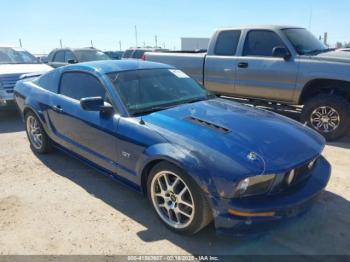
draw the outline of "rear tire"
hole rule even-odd
[[[165,225],[173,231],[183,234],[190,235],[195,234],[210,223],[212,219],[212,213],[206,198],[203,193],[193,179],[188,176],[185,172],[176,166],[168,162],[161,162],[152,168],[147,183],[147,192],[149,200],[153,207],[155,212]]]
[[[30,111],[26,113],[24,118],[25,120],[26,133],[32,149],[35,153],[41,154],[45,154],[50,152],[52,148],[49,137],[47,135],[40,121],[36,115],[31,111]]]
[[[350,104],[345,98],[335,95],[321,94],[307,101],[302,111],[301,117],[301,121],[318,132],[322,135],[329,141],[335,140],[341,137],[346,133],[349,128],[350,122]]]

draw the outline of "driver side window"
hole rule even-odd
[[[243,53],[243,56],[253,56],[272,57],[273,49],[276,47],[286,47],[281,39],[276,33],[272,31],[262,30],[253,30],[248,33],[248,34],[245,41]]]
[[[68,72],[63,74],[61,78],[60,89],[60,94],[71,98],[76,100],[80,100],[81,98],[92,97],[99,97],[106,98],[106,91],[105,89],[97,78],[87,73],[77,72]]]

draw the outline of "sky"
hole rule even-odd
[[[135,32],[135,24],[137,28],[138,46],[155,46],[155,34],[158,39],[158,44],[170,49],[180,48],[181,42],[180,37],[210,37],[216,28],[224,27],[263,24],[278,24],[300,26],[307,28],[318,37],[328,31],[329,44],[333,45],[338,41],[350,41],[350,21],[349,17],[350,1],[346,0],[331,1],[327,0],[295,0],[291,1],[275,0],[149,0],[62,0],[58,1],[40,0],[0,0],[1,11],[0,38],[0,44],[14,45],[18,47],[21,38],[23,48],[35,54],[46,53],[59,46],[61,38],[63,46],[74,47],[89,47],[92,40],[94,47],[104,50],[119,50],[119,40],[123,49],[136,45]]]

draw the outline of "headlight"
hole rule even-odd
[[[270,174],[272,175],[263,175],[251,177],[249,177],[239,182],[238,186],[236,187],[235,194],[236,197],[243,197],[256,195],[263,194],[269,191],[270,188],[276,176],[275,174]]]

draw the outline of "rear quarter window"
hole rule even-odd
[[[51,71],[43,75],[37,80],[37,84],[44,89],[45,89],[51,92],[56,93],[58,92],[58,87],[59,79],[58,75],[59,73],[55,70],[53,71]]]
[[[241,31],[237,30],[232,30],[228,31],[223,31],[219,33],[215,47],[215,52],[214,50],[215,55],[224,56],[234,56],[236,53],[238,44],[240,39]]]

